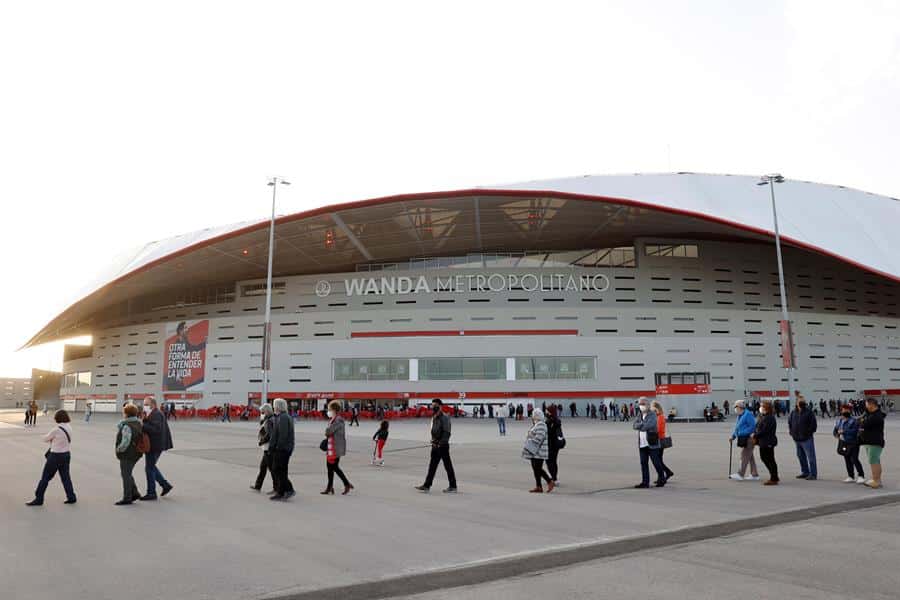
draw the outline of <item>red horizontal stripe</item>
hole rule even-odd
[[[392,337],[421,337],[444,336],[516,336],[539,335],[547,336],[554,335],[578,335],[578,329],[533,329],[531,330],[423,330],[401,331],[368,331],[351,333],[351,338]]]
[[[300,399],[341,399],[345,400],[368,399],[429,399],[433,398],[450,399],[460,399],[460,393],[466,394],[463,400],[488,399],[545,398],[601,398],[612,397],[617,398],[647,396],[652,397],[656,395],[655,390],[600,390],[596,391],[485,391],[460,392],[454,391],[430,392],[269,392],[269,398]],[[248,399],[260,399],[260,392],[249,392]]]
[[[882,388],[880,389],[876,389],[864,390],[864,395],[869,396],[880,396],[883,392],[887,395],[900,395],[900,389],[886,389]]]

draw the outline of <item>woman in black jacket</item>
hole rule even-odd
[[[771,401],[765,401],[761,404],[760,411],[760,416],[757,422],[755,433],[751,435],[751,437],[760,450],[760,457],[770,474],[770,479],[764,482],[763,485],[777,485],[779,482],[778,470],[774,452],[777,445],[777,440],[776,433],[777,423],[776,419],[773,415],[773,410]]]
[[[559,452],[565,445],[565,439],[562,430],[561,422],[557,414],[557,408],[554,404],[548,407],[549,414],[546,419],[548,434],[548,452],[547,465],[550,477],[554,487],[558,485],[557,474],[558,476],[558,456]]]
[[[884,414],[881,410],[875,398],[867,398],[865,402],[865,414],[860,419],[859,441],[866,452],[872,475],[871,480],[865,482],[866,486],[876,489],[881,487],[882,468],[880,462],[880,458],[885,444],[884,431]]]

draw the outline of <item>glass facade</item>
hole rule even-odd
[[[338,381],[409,380],[409,359],[381,358],[373,358],[369,359],[334,359],[334,380]]]
[[[502,380],[506,379],[505,358],[427,358],[419,360],[419,380]]]
[[[644,247],[644,254],[647,256],[665,257],[686,258],[698,258],[698,244],[646,244]]]
[[[541,356],[539,357],[516,357],[516,380],[539,379],[595,379],[595,359],[591,357],[557,357]]]
[[[556,268],[565,267],[607,267],[630,268],[636,267],[635,258],[635,250],[633,246],[608,248],[541,252],[534,251],[497,253],[475,253],[461,256],[413,258],[403,262],[359,264],[356,271],[452,269]],[[696,245],[694,251],[696,257]]]

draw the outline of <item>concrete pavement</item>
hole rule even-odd
[[[260,455],[255,446],[255,423],[173,422],[176,449],[164,456],[159,466],[176,487],[172,495],[155,503],[124,507],[111,506],[121,493],[113,447],[115,418],[97,414],[90,425],[76,420],[72,472],[80,503],[64,507],[61,486],[53,481],[44,508],[25,508],[41,470],[44,446],[38,439],[49,427],[42,417],[36,430],[21,430],[19,414],[0,416],[16,426],[0,429],[0,506],[5,534],[0,544],[0,573],[12,598],[57,598],[61,588],[72,598],[114,598],[127,586],[134,598],[243,598],[274,597],[461,565],[576,544],[595,543],[842,501],[851,509],[858,500],[898,491],[891,466],[897,464],[898,422],[889,419],[885,454],[886,490],[877,491],[839,482],[844,476],[842,459],[834,453],[828,425],[818,437],[820,481],[794,481],[796,460],[782,420],[778,457],[785,484],[767,489],[756,483],[727,481],[729,424],[673,424],[674,447],[665,457],[677,476],[666,489],[632,490],[639,476],[634,435],[629,424],[567,419],[563,423],[569,442],[560,459],[562,488],[552,494],[534,495],[524,491],[533,485],[529,466],[519,456],[526,424],[509,422],[510,435],[500,439],[493,421],[454,420],[453,455],[460,484],[460,495],[418,494],[411,486],[421,483],[427,461],[427,421],[394,422],[384,469],[370,466],[372,422],[351,430],[351,452],[342,464],[358,490],[349,496],[324,497],[324,455],[318,449],[323,423],[297,423],[298,446],[290,473],[299,495],[289,503],[276,503],[248,490]],[[446,481],[440,470],[435,489]],[[143,492],[143,477],[136,477]]]

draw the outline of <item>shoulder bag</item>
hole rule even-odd
[[[662,449],[671,448],[673,445],[672,438],[667,436],[667,437],[660,438],[660,444]]]
[[[58,427],[66,436],[69,443],[71,443],[71,438],[69,434],[64,428],[60,427]],[[49,459],[51,452],[50,448],[49,447],[45,453],[45,458]]]

